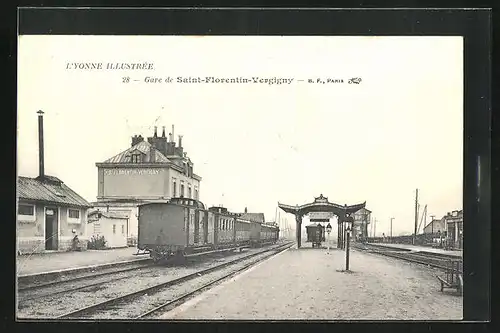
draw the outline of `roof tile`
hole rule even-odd
[[[44,201],[64,205],[84,207],[90,207],[91,205],[86,200],[71,189],[58,178],[51,176],[32,178],[19,176],[17,182],[17,190],[19,199],[39,201]]]
[[[154,161],[150,161],[150,153],[152,148],[151,144],[145,141],[141,141],[141,142],[114,156],[103,162],[104,163],[130,163],[128,157],[132,151],[138,150],[147,156],[145,160],[146,161],[154,163],[167,163],[171,161],[164,156],[161,152],[154,148],[155,152],[154,157]]]

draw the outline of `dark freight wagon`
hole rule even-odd
[[[139,206],[138,223],[138,249],[148,251],[154,260],[176,256],[182,257],[188,255],[212,251],[261,245],[267,243],[273,243],[278,240],[279,230],[277,226],[246,220],[222,207],[212,207],[207,210],[201,201],[185,198],[173,198],[166,203],[150,203]]]
[[[321,242],[326,240],[325,239],[325,227],[324,227],[319,224],[317,225],[310,225],[306,226],[307,238],[307,242],[311,242],[313,248],[321,246]]]

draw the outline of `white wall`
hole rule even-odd
[[[87,229],[88,231],[89,240],[93,235],[99,236],[103,236],[106,240],[106,246],[110,248],[121,247],[127,246],[127,220],[123,218],[108,218],[103,216],[97,221],[93,222],[89,224]]]

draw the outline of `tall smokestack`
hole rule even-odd
[[[38,122],[39,142],[39,175],[40,177],[44,177],[44,152],[43,131],[43,116],[44,112],[40,110],[36,113],[38,113]]]
[[[184,136],[180,135],[178,137],[179,141],[178,142],[178,147],[181,148],[182,148],[182,137]]]
[[[170,141],[173,142],[174,142],[174,137],[175,139],[174,132],[174,126],[172,123],[172,128]]]
[[[154,136],[156,139],[157,135],[157,126],[154,126]]]
[[[165,138],[165,126],[162,126],[162,138]]]

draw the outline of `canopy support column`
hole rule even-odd
[[[301,246],[301,230],[302,216],[301,216],[297,214],[296,217],[296,234],[297,248],[300,248]]]

